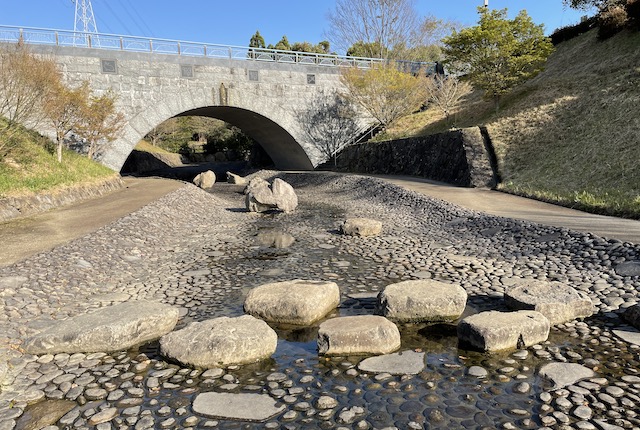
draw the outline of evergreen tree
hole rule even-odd
[[[249,47],[256,48],[264,48],[266,47],[264,38],[262,36],[259,31],[255,31],[257,32],[251,37]]]

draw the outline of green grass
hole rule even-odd
[[[0,160],[0,198],[21,196],[46,191],[54,192],[58,190],[97,183],[118,176],[117,173],[102,165],[70,151],[64,151],[62,163],[58,163],[55,155],[51,149],[53,145],[49,140],[32,131],[21,129],[12,138],[11,144],[4,155]],[[0,118],[0,127],[4,124]]]
[[[456,127],[486,125],[494,144],[503,181],[499,188],[505,191],[594,212],[640,219],[640,105],[640,33],[625,31],[606,41],[596,41],[597,29],[557,46],[556,52],[550,57],[545,71],[536,78],[516,89],[502,100],[500,113],[495,114],[491,102],[484,101],[478,91],[470,94],[456,114]],[[450,127],[436,113],[427,111],[405,118],[378,139],[422,135],[443,131]]]

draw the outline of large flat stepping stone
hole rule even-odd
[[[353,218],[345,220],[341,227],[341,231],[344,235],[366,237],[376,236],[380,234],[382,230],[382,223],[379,221],[366,218]]]
[[[541,313],[547,317],[552,325],[590,316],[594,313],[594,307],[590,299],[586,294],[560,282],[548,282],[533,280],[517,284],[505,290],[504,297],[505,302],[508,307],[515,310],[533,310]]]
[[[574,363],[559,363],[555,362],[544,365],[539,371],[539,375],[549,380],[554,383],[554,389],[560,389],[574,384],[581,380],[595,377],[596,375],[594,371],[582,365]]]
[[[389,285],[379,294],[376,312],[394,321],[409,322],[429,322],[450,321],[458,319],[465,310],[467,299],[467,293],[462,287],[429,279],[405,281]]]
[[[630,262],[626,262],[619,264],[615,267],[615,271],[617,275],[632,277],[636,276],[640,276],[640,262],[636,261],[632,261]]]
[[[309,325],[321,319],[338,306],[340,299],[340,291],[338,285],[333,282],[299,280],[272,283],[260,285],[249,292],[244,304],[245,312],[258,318],[271,322],[298,325]]]
[[[111,306],[105,307],[91,313],[56,322],[48,329],[26,340],[23,347],[26,352],[32,354],[44,354],[94,352],[112,352],[125,350],[137,345],[157,339],[174,329],[179,317],[179,310],[170,306],[155,302],[145,301],[132,301]]]
[[[624,328],[612,330],[613,334],[615,335],[624,341],[631,344],[640,346],[640,331],[633,328]]]
[[[546,341],[550,330],[550,322],[545,316],[535,311],[500,312],[496,311],[489,311],[480,313],[464,318],[458,325],[458,337],[460,341],[483,351],[499,351],[526,347]]]
[[[414,375],[423,371],[425,366],[425,353],[408,350],[402,352],[366,358],[358,364],[358,368],[363,372],[378,373],[388,373],[394,375]]]
[[[263,422],[283,412],[287,408],[283,405],[278,405],[274,399],[267,395],[262,394],[244,393],[239,394],[207,392],[198,395],[195,399],[193,405],[193,411],[198,414],[208,418]]]
[[[400,348],[401,342],[399,330],[396,325],[384,317],[365,315],[334,318],[320,324],[318,335],[318,349],[320,354],[331,355],[366,355],[387,354],[395,351]]]
[[[258,362],[270,357],[276,351],[277,341],[277,334],[266,322],[248,315],[235,318],[222,317],[200,322],[191,323],[183,329],[167,334],[160,339],[161,352],[164,356],[177,361],[185,365],[200,368],[211,368]]]

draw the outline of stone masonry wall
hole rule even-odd
[[[479,127],[473,127],[433,135],[374,143],[364,143],[345,148],[338,157],[338,170],[356,173],[389,174],[416,176],[466,187],[495,187],[495,177],[490,160],[489,152]]]

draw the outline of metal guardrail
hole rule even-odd
[[[348,67],[369,68],[376,64],[386,62],[382,59],[366,58],[257,48],[202,43],[164,39],[96,33],[86,33],[62,30],[7,26],[0,26],[0,42],[15,43],[22,41],[27,44],[87,48],[133,52],[149,53],[211,58],[218,58],[312,65],[335,67]]]

